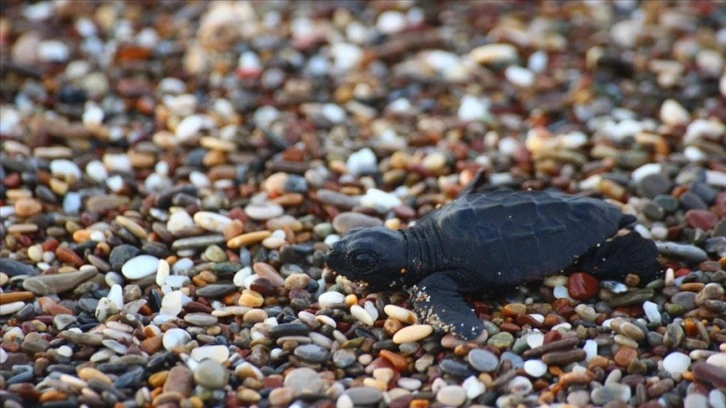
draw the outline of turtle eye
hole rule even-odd
[[[364,252],[359,252],[361,253],[354,254],[352,258],[352,263],[355,268],[362,271],[367,271],[371,269],[375,266],[375,259],[370,253]]]

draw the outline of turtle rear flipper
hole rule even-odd
[[[412,290],[412,302],[421,322],[430,324],[437,329],[454,334],[466,340],[475,339],[484,329],[483,323],[477,317],[461,296],[457,283],[444,272],[438,272],[430,275],[421,280]]]
[[[574,266],[574,269],[588,272],[602,280],[622,280],[628,273],[635,273],[641,277],[641,282],[645,283],[657,279],[660,275],[663,269],[662,265],[658,262],[658,252],[654,242],[644,238],[638,232],[630,232],[625,235],[614,238],[601,244],[582,255]]]

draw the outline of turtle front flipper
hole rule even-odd
[[[477,318],[472,309],[468,306],[459,293],[459,288],[455,281],[442,271],[427,276],[411,289],[413,306],[421,322],[430,324],[437,329],[454,334],[466,340],[475,339],[484,329],[482,321]]]

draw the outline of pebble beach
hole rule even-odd
[[[722,1],[326,1],[145,1],[99,2],[59,1],[0,3],[0,398],[3,408],[403,407],[645,407],[726,408],[726,4]],[[634,230],[656,242],[664,272],[657,280],[643,283],[634,269],[621,281],[601,281],[586,273],[559,274],[501,293],[465,297],[486,328],[475,341],[465,341],[418,321],[405,291],[372,293],[325,267],[325,253],[349,229],[368,225],[402,229],[455,198],[481,169],[489,189],[556,190],[602,198],[638,218]]]

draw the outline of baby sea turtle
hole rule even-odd
[[[635,217],[622,214],[618,208],[599,199],[550,191],[502,191],[475,193],[471,185],[464,193],[451,203],[426,215],[409,228],[396,231],[385,227],[355,228],[346,233],[342,239],[333,244],[326,261],[330,269],[375,291],[407,289],[411,293],[413,306],[422,321],[466,339],[473,339],[481,333],[483,325],[459,293],[490,293],[560,272],[569,267],[590,273],[602,279],[619,279],[630,273],[638,274],[643,282],[655,279],[661,269],[655,244],[633,231],[615,236],[619,229],[635,222]]]

